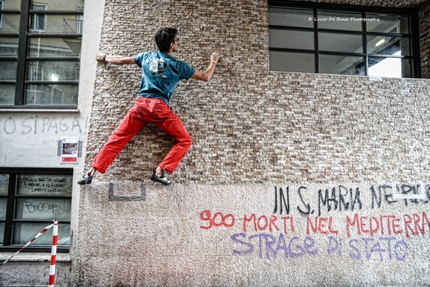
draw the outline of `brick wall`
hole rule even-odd
[[[100,50],[110,54],[133,55],[143,51],[155,49],[152,37],[158,28],[164,26],[179,26],[180,50],[176,57],[199,69],[205,69],[212,51],[216,49],[223,56],[210,83],[191,81],[179,83],[171,103],[173,109],[183,121],[194,141],[192,147],[174,174],[175,182],[221,183],[232,182],[264,182],[270,179],[285,182],[340,182],[381,181],[394,179],[415,181],[427,178],[429,173],[427,151],[430,147],[430,140],[428,136],[429,80],[377,78],[315,74],[269,72],[267,1],[142,1],[107,1]],[[88,141],[87,164],[91,160],[132,105],[139,84],[140,72],[137,66],[116,66],[99,64]],[[106,179],[121,178],[131,180],[146,179],[173,144],[170,138],[154,127],[149,125],[129,143],[105,175],[97,178]],[[428,75],[428,45],[421,49],[423,75]],[[428,43],[429,27],[428,21],[423,21],[421,34],[423,43]],[[389,6],[387,1],[369,1],[369,5]],[[356,4],[363,1],[326,1],[331,3]],[[401,1],[406,8],[418,1]],[[429,5],[420,15],[427,15]]]
[[[421,61],[421,76],[424,78],[430,78],[430,1],[427,1],[427,3],[421,7],[419,16],[420,20],[420,45],[421,51],[420,49]]]
[[[428,286],[429,223],[428,206],[430,202],[429,167],[429,79],[400,79],[314,74],[274,72],[269,71],[267,1],[152,0],[106,0],[104,23],[100,50],[111,54],[130,55],[155,48],[151,37],[160,26],[180,27],[180,51],[176,56],[199,69],[206,69],[212,50],[218,49],[222,56],[213,79],[208,84],[192,80],[178,84],[171,106],[183,121],[195,143],[174,174],[175,185],[166,187],[148,182],[148,175],[173,145],[171,139],[152,126],[145,128],[127,146],[104,176],[97,176],[98,181],[79,189],[79,227],[72,248],[72,271],[75,286],[388,286]],[[134,66],[119,66],[98,64],[87,145],[87,165],[110,135],[133,103],[140,79],[140,70]],[[428,39],[428,21],[422,21],[421,40]],[[390,6],[391,1],[365,1],[370,5]],[[403,1],[398,7],[409,7],[418,1]],[[397,193],[414,199],[393,199]],[[430,62],[422,61],[423,75]],[[421,55],[424,60],[429,49],[424,47]]]
[[[351,5],[356,5],[369,6],[384,7],[407,8],[414,8],[424,3],[428,2],[428,0],[301,0],[297,2],[302,2],[323,3],[328,4]]]

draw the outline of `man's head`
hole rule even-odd
[[[160,28],[155,35],[155,41],[158,48],[161,52],[166,53],[171,52],[172,43],[174,45],[178,42],[176,37],[178,30],[175,28]]]

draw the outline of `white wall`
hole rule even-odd
[[[95,55],[98,50],[102,22],[104,0],[85,1],[84,14],[84,28],[82,45],[79,92],[79,101],[77,110],[42,110],[0,110],[0,167],[9,167],[60,168],[73,168],[74,177],[73,181],[72,210],[71,225],[72,239],[77,237],[79,192],[79,187],[76,182],[81,178],[84,170],[85,149],[92,101],[92,95],[94,87],[96,66]],[[49,262],[39,262],[46,260],[46,254],[36,254],[23,252],[10,261],[16,261],[21,263],[13,263],[13,268],[2,267],[1,274],[3,285],[16,284],[22,286],[31,286],[35,282],[47,280],[47,275],[38,271],[45,266],[49,266]],[[82,149],[82,156],[77,164],[60,163],[60,158],[58,154],[58,141],[62,141],[62,137],[78,137],[83,144]],[[70,266],[59,272],[65,274],[63,280],[70,279]],[[70,262],[70,254],[63,254],[58,257],[59,261]],[[8,258],[12,253],[0,252],[0,261]],[[28,271],[32,274],[29,276],[20,276]],[[73,240],[71,246],[71,255],[73,258]]]

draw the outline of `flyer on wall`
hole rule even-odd
[[[78,163],[78,154],[79,138],[77,137],[63,137],[62,140],[62,146],[61,157],[60,159],[61,163]]]

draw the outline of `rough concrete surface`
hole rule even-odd
[[[11,261],[1,267],[0,268],[0,286],[4,287],[13,286],[48,286],[48,282],[50,271],[49,255],[46,261],[40,262],[27,262]],[[55,282],[55,286],[62,287],[72,286],[71,277],[71,267],[70,263],[58,262],[56,263]]]
[[[275,183],[261,184],[211,186],[178,184],[167,188],[147,183],[145,200],[128,201],[108,200],[109,182],[98,182],[82,189],[80,211],[79,257],[75,259],[79,269],[74,282],[79,286],[427,286],[430,282],[428,267],[430,216],[428,212],[429,186],[387,183],[375,184],[280,185]],[[114,182],[114,187],[139,194],[138,182]],[[393,199],[399,196],[418,196],[419,200]]]

